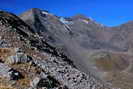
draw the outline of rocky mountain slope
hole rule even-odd
[[[111,81],[109,77],[113,78],[112,77],[111,74],[118,75],[119,72],[123,74],[128,73],[132,75],[132,73],[128,71],[132,71],[132,38],[133,30],[132,32],[133,25],[132,21],[121,25],[116,27],[108,27],[98,23],[91,19],[86,17],[86,16],[80,14],[70,17],[64,18],[66,17],[59,17],[50,13],[46,11],[35,8],[32,9],[20,15],[19,17],[24,21],[31,26],[32,29],[34,29],[34,32],[38,34],[50,44],[54,47],[58,48],[57,49],[62,51],[65,55],[72,60],[74,64],[79,70],[89,74],[90,72],[101,79],[107,82],[111,83],[117,81]],[[124,88],[131,87],[133,87],[129,85],[133,82],[132,81],[128,81],[124,86]],[[118,78],[118,83],[113,86],[118,86],[123,88],[123,83],[120,83]],[[95,55],[96,57],[97,60],[95,60]],[[127,76],[130,78],[131,78],[131,76]],[[126,77],[124,74],[123,77]]]
[[[89,18],[86,17],[80,14],[69,18],[59,17],[52,14],[47,11],[42,10],[34,8],[24,13],[19,16],[19,17],[13,14],[8,12],[0,11],[0,69],[1,67],[0,74],[0,88],[3,89],[133,89],[132,83],[133,83],[132,71],[133,67],[132,68],[133,63],[132,56],[132,30],[133,26],[132,22],[129,22],[120,26],[110,28],[97,23]]]
[[[84,73],[76,69],[76,67],[70,59],[64,54],[54,47],[53,47],[44,39],[39,35],[34,32],[32,28],[25,23],[18,17],[10,13],[2,11],[0,11],[0,63],[0,88],[3,89],[113,89],[110,87],[112,86],[105,83],[98,78],[91,74],[87,75]]]

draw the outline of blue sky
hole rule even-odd
[[[133,1],[127,0],[0,0],[0,9],[15,13],[16,14],[18,15],[27,10],[31,8],[39,8],[50,11],[50,12],[55,14],[59,16],[72,16],[79,13],[82,14],[83,14],[94,19],[94,20],[107,26],[116,26],[131,20],[133,20]]]

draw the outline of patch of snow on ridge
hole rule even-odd
[[[85,23],[87,24],[90,23],[86,20],[81,20]]]
[[[90,17],[89,17],[88,21],[87,19],[80,19],[81,21],[87,24],[89,24],[90,21],[96,24],[97,25],[98,25],[102,27],[104,27],[104,25],[99,23]]]
[[[42,11],[42,14],[46,14],[47,16],[48,12],[44,11]]]
[[[64,24],[64,29],[65,27],[67,33],[68,32],[72,29],[67,25],[72,24],[74,23],[72,21],[68,21],[64,18],[62,16],[59,20]]]
[[[73,22],[72,21],[68,21],[66,20],[62,17],[61,16],[60,20],[62,23],[67,24],[73,24]]]
[[[62,16],[60,19],[60,20],[62,23],[67,24],[70,22],[66,21]]]

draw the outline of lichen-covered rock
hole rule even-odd
[[[26,54],[22,53],[16,53],[16,54],[9,57],[8,56],[7,63],[11,64],[20,63],[26,63],[30,61],[30,59]]]
[[[0,76],[3,77],[9,77],[9,74],[8,73],[11,68],[5,64],[1,63],[0,64]]]

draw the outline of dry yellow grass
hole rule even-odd
[[[42,70],[33,66],[29,63],[25,63],[23,64],[18,64],[8,65],[10,66],[14,69],[20,71],[18,72],[22,72],[21,73],[24,77],[23,79],[17,80],[13,85],[9,85],[12,83],[7,79],[5,78],[1,78],[0,76],[0,89],[16,89],[14,88],[19,89],[25,89],[29,87],[30,87],[30,82],[34,79],[38,72],[39,74],[41,71]]]
[[[13,48],[0,48],[0,60],[5,62],[8,57],[12,55],[15,55],[15,49]]]
[[[4,86],[0,86],[0,89],[17,89],[15,88]]]
[[[30,65],[30,63],[25,63],[23,64],[15,64],[11,65],[13,69],[14,68],[16,70],[20,70],[18,71],[22,73],[21,74],[25,77],[24,78],[17,81],[15,85],[19,86],[23,89],[24,88],[26,88],[30,86],[30,82],[33,80],[37,73],[41,71],[41,69],[35,67]]]
[[[33,66],[32,67],[30,63],[25,63],[23,64],[18,64],[8,65],[10,66],[16,70],[19,70],[17,71],[21,72],[21,74],[25,77],[23,79],[17,80],[13,85],[9,85],[12,84],[8,79],[0,77],[0,89],[16,89],[14,88],[19,89],[25,89],[29,87],[30,87],[30,82],[34,79],[37,74],[38,73],[42,70]]]
[[[0,77],[0,89],[17,89],[15,88],[14,88],[11,86],[6,78]]]
[[[17,81],[17,86],[18,84],[21,88],[25,88],[30,87],[30,85],[31,79],[29,78],[25,78]]]

